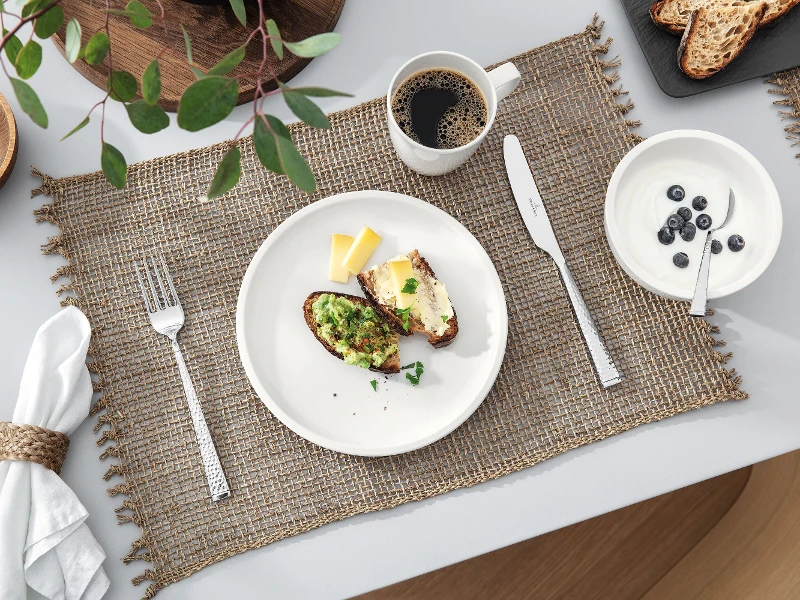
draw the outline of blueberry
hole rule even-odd
[[[672,230],[680,230],[683,226],[685,224],[685,220],[681,216],[677,214],[673,214],[668,217],[666,224],[667,227]]]
[[[702,230],[706,230],[710,228],[712,223],[711,217],[705,213],[698,216],[695,221],[698,228]]]
[[[727,243],[730,250],[734,252],[738,252],[742,250],[745,246],[745,241],[741,235],[735,234],[729,237]]]
[[[711,241],[711,252],[714,254],[719,254],[722,252],[723,248],[722,244],[716,239]]]
[[[691,242],[695,238],[696,232],[696,228],[694,224],[690,222],[686,222],[680,231],[680,236],[684,241]]]
[[[672,230],[668,227],[662,227],[658,232],[657,236],[659,241],[664,245],[668,245],[673,243],[675,239],[675,235]]]
[[[692,201],[692,207],[696,210],[701,211],[706,208],[708,203],[706,198],[703,196],[696,196]]]
[[[686,207],[682,207],[677,210],[677,214],[686,222],[691,221],[692,217],[692,211],[688,208]]]
[[[686,268],[689,264],[689,259],[686,253],[681,252],[677,252],[673,257],[673,264],[680,268]]]
[[[668,188],[667,193],[667,197],[672,200],[678,202],[684,199],[685,195],[685,190],[679,185],[673,185]]]

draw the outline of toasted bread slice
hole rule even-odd
[[[333,355],[341,360],[345,360],[344,356],[333,347],[328,341],[321,337],[318,331],[318,325],[312,307],[314,302],[323,294],[330,294],[339,297],[345,298],[353,303],[363,307],[372,307],[371,303],[365,299],[351,295],[332,292],[318,291],[309,295],[306,299],[303,306],[303,312],[305,321],[311,331],[319,342]],[[379,366],[370,366],[369,370],[388,374],[399,373],[400,369],[400,355],[399,350],[391,355]],[[397,345],[398,337],[393,330],[389,335],[393,338],[393,343]]]
[[[682,35],[685,30],[692,12],[701,8],[707,8],[723,6],[744,6],[750,4],[750,0],[658,0],[650,6],[650,16],[654,23],[663,29],[677,35]]]
[[[754,0],[658,0],[650,6],[650,14],[654,23],[663,29],[677,35],[682,35],[685,30],[692,12],[701,8],[709,8],[727,6],[742,6],[754,3]],[[759,24],[759,28],[771,26],[796,6],[800,0],[767,0],[767,9]]]
[[[716,6],[712,8],[701,8],[692,12],[686,29],[681,40],[678,52],[678,62],[681,69],[692,78],[701,79],[709,77],[728,65],[739,55],[757,29],[766,9],[766,2],[752,2],[745,6]]]
[[[387,263],[379,265],[357,275],[358,281],[367,298],[382,315],[392,328],[400,335],[409,336],[417,332],[427,337],[430,344],[437,348],[448,346],[455,340],[459,330],[457,315],[451,304],[443,285],[437,278],[426,259],[421,256],[416,249],[407,255],[411,262],[414,273],[419,282],[416,294],[424,294],[426,310],[434,316],[426,323],[420,311],[412,309],[408,316],[408,329],[404,328],[403,318],[396,313],[396,302],[394,296],[381,295],[379,282],[385,275]],[[440,324],[435,321],[452,310],[452,315]]]
[[[800,0],[768,0],[766,10],[759,25],[760,28],[771,26],[773,25],[800,3]]]

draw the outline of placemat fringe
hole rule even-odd
[[[769,94],[778,94],[786,96],[786,98],[774,101],[773,105],[794,107],[792,111],[779,111],[782,120],[791,119],[795,121],[783,127],[785,131],[790,134],[800,134],[800,68],[790,70],[774,74],[764,82],[777,87],[768,89]],[[800,145],[800,137],[797,135],[787,135],[786,139],[792,141],[791,148]],[[794,156],[800,159],[800,151]]]

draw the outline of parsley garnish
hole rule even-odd
[[[410,369],[415,367],[416,363],[410,363],[409,365],[403,366],[402,365],[401,370],[405,370]]]
[[[405,282],[405,286],[401,289],[401,293],[412,294],[416,293],[417,288],[420,283],[414,278],[408,278]]]
[[[374,391],[377,391],[377,380],[373,379],[374,380],[370,381],[370,385],[371,385]]]
[[[408,332],[409,326],[409,318],[411,307],[410,305],[408,308],[402,309],[396,309],[396,314],[401,317],[402,321],[403,329]]]
[[[414,367],[415,371],[414,376],[410,373],[406,373],[406,378],[415,386],[419,384],[420,378],[424,371],[424,365],[418,361],[410,365],[402,368],[405,369]]]
[[[441,318],[444,324],[445,323],[448,321],[449,317],[446,315],[442,315]]]

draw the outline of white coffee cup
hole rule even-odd
[[[411,169],[424,175],[439,175],[447,173],[462,165],[475,152],[486,136],[495,119],[498,102],[512,92],[520,82],[520,73],[513,63],[505,63],[488,72],[474,61],[460,54],[444,51],[436,51],[419,55],[406,62],[397,72],[390,83],[387,98],[388,125],[391,139],[396,151],[403,162]],[[465,145],[451,149],[439,149],[427,147],[412,139],[404,133],[394,118],[391,104],[393,95],[402,83],[413,74],[430,69],[448,69],[463,74],[478,86],[485,99],[488,113],[485,127],[475,139]]]

